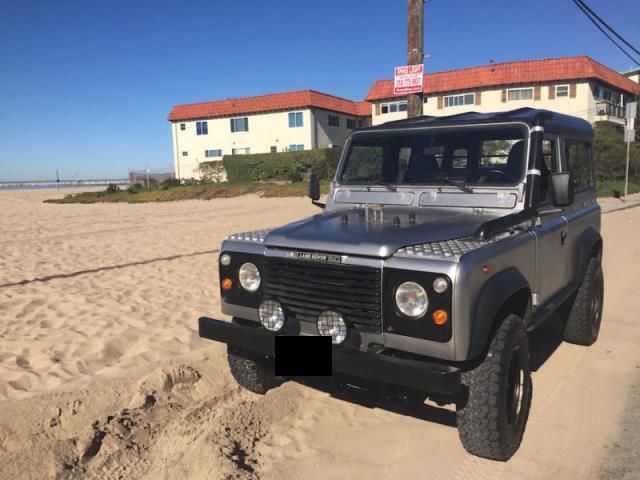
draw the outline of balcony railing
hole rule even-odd
[[[625,118],[625,107],[610,102],[604,101],[606,102],[596,102],[596,114],[599,116],[606,116],[620,118]]]

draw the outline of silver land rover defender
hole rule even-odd
[[[325,204],[319,203],[319,179],[311,177],[310,197],[323,211],[310,218],[267,231],[233,234],[222,244],[219,266],[223,312],[233,317],[232,323],[204,317],[199,319],[199,336],[226,343],[231,373],[242,386],[260,394],[277,385],[274,369],[274,338],[280,335],[331,336],[332,372],[423,392],[427,397],[456,403],[459,436],[466,451],[495,460],[508,460],[520,446],[532,400],[528,334],[548,318],[563,322],[565,341],[588,346],[597,340],[602,315],[603,293],[601,211],[596,199],[592,129],[587,121],[549,111],[526,108],[494,114],[468,113],[446,117],[418,117],[354,131],[347,140]]]

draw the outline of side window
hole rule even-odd
[[[469,154],[467,148],[458,148],[454,150],[452,158],[452,168],[457,169],[464,169],[468,168],[468,160]]]
[[[574,184],[576,191],[581,191],[590,188],[593,184],[591,165],[590,161],[591,155],[591,148],[588,143],[573,141],[565,141],[565,158],[568,171],[573,174]]]

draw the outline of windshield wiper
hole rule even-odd
[[[463,183],[459,183],[450,179],[451,178],[445,177],[436,177],[432,180],[436,182],[441,182],[451,186],[453,186],[457,188],[466,193],[470,193],[473,194],[474,192],[472,188]]]
[[[394,186],[388,183],[382,182],[375,182],[371,184],[368,187],[373,185],[385,187],[388,191],[397,192],[397,188]]]

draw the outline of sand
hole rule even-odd
[[[625,430],[629,412],[636,412],[640,331],[635,300],[640,279],[640,208],[604,215],[606,299],[602,335],[595,347],[585,348],[561,343],[558,327],[552,323],[533,336],[534,396],[530,420],[521,449],[508,464],[491,462],[467,455],[459,444],[452,410],[411,404],[366,392],[343,392],[323,383],[305,384],[289,382],[261,397],[239,389],[229,374],[223,346],[197,338],[197,318],[202,315],[220,316],[215,250],[229,233],[278,225],[317,212],[306,199],[264,199],[254,196],[205,202],[189,201],[162,204],[48,205],[41,200],[61,195],[54,191],[4,191],[0,199],[0,478],[235,478],[258,479],[373,478],[495,479],[592,478],[616,474],[617,478],[640,478],[638,463],[624,464],[624,450],[639,439]]]

